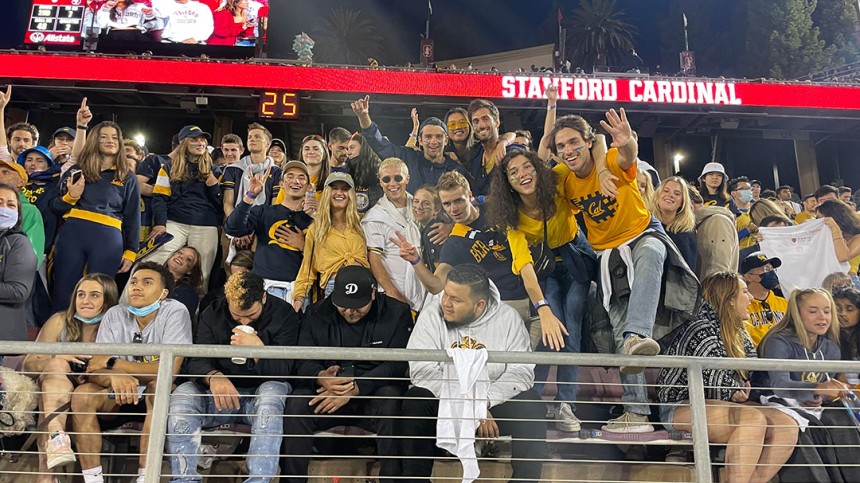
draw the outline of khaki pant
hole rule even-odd
[[[536,349],[541,340],[542,334],[539,318],[537,315],[531,315],[531,309],[532,305],[529,299],[521,299],[519,300],[507,300],[502,302],[517,311],[524,321],[529,334],[532,352]]]

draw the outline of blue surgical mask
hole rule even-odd
[[[74,318],[82,323],[87,325],[99,323],[102,319],[103,318],[103,314],[91,318],[87,318],[83,317],[77,313],[76,312]]]
[[[746,203],[751,202],[753,198],[753,195],[751,190],[740,190],[739,193],[739,197],[741,201],[741,202]]]
[[[764,273],[760,275],[760,283],[764,288],[768,290],[772,290],[778,286],[779,286],[779,280],[777,275],[775,271],[770,271]]]
[[[137,317],[145,317],[160,309],[161,303],[161,299],[159,299],[147,306],[141,308],[137,308],[129,305],[128,310],[131,314]]]
[[[4,207],[0,207],[0,230],[7,230],[13,228],[17,224],[18,220],[18,213],[17,209],[13,209]]]

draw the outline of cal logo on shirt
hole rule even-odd
[[[609,220],[616,215],[618,204],[617,198],[608,198],[602,195],[598,191],[586,196],[571,200],[572,204],[587,215],[598,224]]]

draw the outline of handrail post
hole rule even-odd
[[[688,388],[690,407],[696,481],[700,483],[712,483],[712,474],[708,438],[708,425],[706,409],[706,400],[704,394],[704,382],[701,363],[693,362],[687,367],[688,380],[689,384]]]
[[[145,483],[159,483],[161,479],[163,452],[166,436],[169,405],[169,397],[172,389],[175,357],[172,350],[166,349],[160,352],[159,366],[154,395],[149,438],[147,451]]]

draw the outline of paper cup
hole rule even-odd
[[[255,333],[255,331],[252,327],[245,325],[239,325],[235,327],[244,332],[249,333]],[[248,360],[244,357],[234,357],[230,360],[235,364],[243,365]]]

